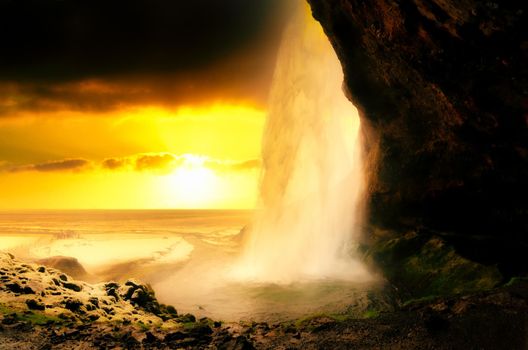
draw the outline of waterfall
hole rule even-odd
[[[299,5],[285,33],[278,57],[270,95],[269,112],[264,137],[262,154],[263,160],[259,208],[251,228],[246,235],[243,256],[236,273],[243,278],[257,281],[287,283],[306,279],[337,278],[364,280],[368,274],[354,256],[354,251],[361,211],[358,204],[363,186],[360,145],[358,140],[359,120],[357,110],[342,92],[343,73],[339,60],[318,22],[313,19],[307,5]]]

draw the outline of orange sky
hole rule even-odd
[[[40,113],[22,112],[15,117],[0,119],[0,209],[36,209],[171,208],[252,208],[255,203],[260,166],[260,146],[265,112],[255,106],[215,103],[208,106],[184,107],[169,109],[158,107],[134,107],[102,113],[64,111]]]

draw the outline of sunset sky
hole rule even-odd
[[[18,0],[0,2],[0,153],[0,209],[191,208],[252,208],[255,202],[260,169],[261,136],[266,116],[266,103],[276,55],[287,10],[286,2],[277,0],[227,0],[222,2],[207,0],[188,2],[152,0],[125,1]]]

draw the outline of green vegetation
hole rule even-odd
[[[139,321],[138,323],[137,321],[137,325],[140,330],[144,332],[149,331],[151,328],[151,326],[142,322],[143,321]]]
[[[520,283],[524,283],[528,282],[528,277],[512,277],[505,285],[505,287],[509,287],[514,286]]]
[[[373,309],[369,309],[364,313],[363,318],[368,319],[377,318],[380,314],[381,313],[377,310]]]
[[[491,289],[498,285],[503,277],[495,266],[485,266],[468,260],[458,255],[452,247],[448,245],[439,237],[428,235],[419,235],[412,232],[402,237],[398,238],[380,240],[364,250],[366,258],[382,269],[385,276],[402,291],[401,297],[405,300],[424,298],[432,298],[436,296],[445,296]]]

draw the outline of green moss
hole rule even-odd
[[[485,266],[468,260],[458,255],[452,247],[448,245],[439,237],[410,233],[400,238],[382,240],[369,247],[366,251],[366,257],[382,269],[386,277],[403,292],[403,299],[414,299],[432,296],[444,296],[490,289],[498,285],[503,277],[495,266]]]
[[[9,307],[5,305],[0,305],[0,313],[7,315],[14,318],[18,321],[25,322],[35,325],[41,325],[58,324],[64,322],[57,317],[44,314],[46,313],[35,311],[22,311]]]
[[[5,314],[3,315],[9,314],[15,312],[15,310],[5,305],[1,304],[0,305],[0,314]]]
[[[182,324],[183,328],[187,330],[190,330],[195,328],[196,326],[197,328],[197,322],[185,322],[183,323]]]
[[[369,309],[363,314],[363,318],[369,319],[373,318],[377,318],[380,314],[379,311],[373,309]]]
[[[430,296],[425,296],[420,298],[416,298],[407,300],[403,303],[404,308],[405,307],[416,304],[427,303],[431,302],[434,300],[439,298],[441,296],[435,295],[428,295]]]
[[[61,323],[63,321],[56,317],[47,315],[43,313],[37,312],[30,312],[22,314],[17,314],[20,320],[24,321],[29,322],[35,325],[44,325]]]
[[[516,285],[520,283],[524,283],[528,282],[528,277],[512,277],[505,285],[506,287],[510,287]]]
[[[140,321],[136,323],[137,327],[142,331],[145,332],[150,330],[151,328],[151,326],[142,322],[143,321]]]

